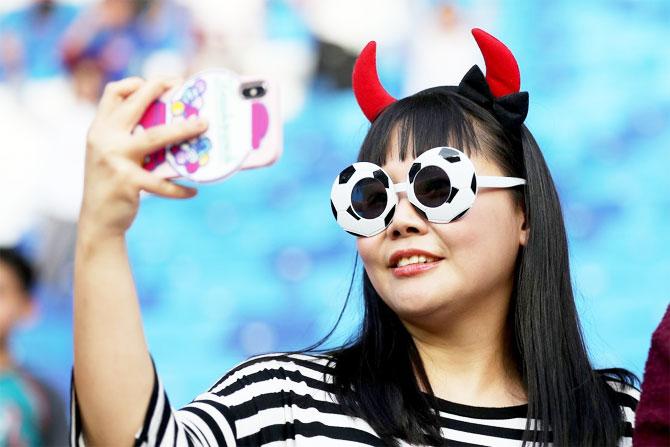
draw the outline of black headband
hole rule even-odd
[[[495,97],[491,91],[484,75],[478,66],[474,65],[464,76],[456,90],[461,95],[477,104],[492,113],[508,135],[515,141],[520,141],[520,129],[528,113],[529,97],[527,92],[518,92],[499,97]]]

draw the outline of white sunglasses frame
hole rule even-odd
[[[474,202],[479,188],[509,188],[526,184],[526,180],[518,177],[498,176],[477,176],[474,166],[465,153],[452,147],[444,146],[429,149],[415,159],[413,165],[418,162],[431,161],[419,168],[412,178],[426,166],[436,166],[446,172],[450,180],[456,179],[458,188],[454,188],[457,194],[460,189],[468,190],[466,197],[460,197],[461,207],[451,206],[451,197],[438,207],[429,207],[422,204],[410,186],[414,181],[409,181],[412,168],[408,171],[405,182],[393,183],[390,176],[382,167],[370,162],[361,162],[355,163],[346,168],[336,177],[331,190],[331,207],[337,223],[346,231],[358,237],[371,237],[384,231],[392,221],[400,192],[406,192],[410,202],[417,210],[422,212],[427,220],[434,223],[449,223],[459,218],[468,211]],[[366,177],[362,177],[343,191],[339,190],[350,181],[351,177],[341,184],[339,176],[350,167],[372,174],[380,171],[386,176],[388,185],[386,189],[389,199],[385,209],[380,216],[370,219],[361,216],[352,209],[351,194],[356,183]],[[435,216],[448,201],[451,207],[444,207],[441,218]],[[471,177],[476,184],[470,186]],[[466,167],[454,168],[455,164]],[[341,202],[336,206],[333,202],[337,202]]]

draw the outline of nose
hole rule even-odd
[[[396,239],[413,235],[418,235],[425,234],[428,230],[428,224],[427,220],[421,211],[415,208],[408,199],[405,192],[398,193],[398,201],[394,215],[390,224],[386,229],[387,235],[390,239]]]

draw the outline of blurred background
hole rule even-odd
[[[542,148],[559,190],[569,233],[573,278],[586,338],[597,367],[624,366],[641,376],[651,335],[670,300],[670,180],[670,24],[670,3],[662,0],[460,1],[414,0],[143,0],[53,1],[3,0],[0,4],[0,132],[5,142],[0,149],[0,245],[17,246],[38,266],[37,312],[21,325],[10,344],[17,361],[53,386],[66,401],[72,360],[71,276],[77,216],[83,181],[84,138],[103,84],[130,75],[187,75],[203,68],[223,66],[244,74],[266,74],[280,81],[285,125],[284,155],[270,168],[240,172],[224,183],[201,186],[197,198],[185,202],[146,197],[127,240],[142,306],[147,338],[160,374],[175,406],[187,403],[233,365],[255,353],[304,347],[326,335],[338,316],[354,273],[355,241],[333,221],[328,200],[333,176],[354,160],[368,125],[350,90],[350,74],[356,55],[368,40],[377,39],[379,71],[384,85],[395,96],[403,96],[431,86],[458,83],[472,63],[484,64],[468,29],[478,25],[496,35],[514,51],[522,71],[522,90],[530,91],[531,103],[527,124]],[[331,345],[344,340],[358,324],[360,297],[357,273],[350,305]]]

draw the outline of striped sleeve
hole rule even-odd
[[[176,412],[171,408],[154,365],[154,385],[144,422],[136,434],[135,446],[249,446],[312,445],[340,447],[345,446],[382,445],[381,441],[367,421],[346,415],[334,396],[329,356],[280,353],[259,354],[236,365],[218,380],[207,391]],[[81,422],[73,382],[71,400],[72,423],[71,430],[71,444],[78,446],[85,446],[81,431]]]
[[[154,379],[154,384],[142,427],[136,432],[134,445],[138,447],[169,446],[236,446],[235,418],[227,407],[222,403],[220,398],[211,392],[204,393],[196,397],[193,401],[177,411],[172,408],[152,360]],[[70,412],[70,445],[80,447],[86,446],[82,430],[82,421],[74,383],[74,373],[71,377]]]
[[[287,445],[296,446],[331,446],[336,447],[369,445],[373,446],[384,445],[367,422],[344,413],[335,396],[328,356],[277,352],[253,357],[235,367],[209,389],[224,401],[235,413],[238,445],[275,447]]]
[[[616,391],[616,398],[623,414],[623,421],[625,425],[624,431],[624,435],[620,440],[618,447],[629,447],[633,445],[632,440],[633,434],[635,427],[635,413],[640,397],[640,391],[634,387],[615,380],[608,380],[608,384]]]

